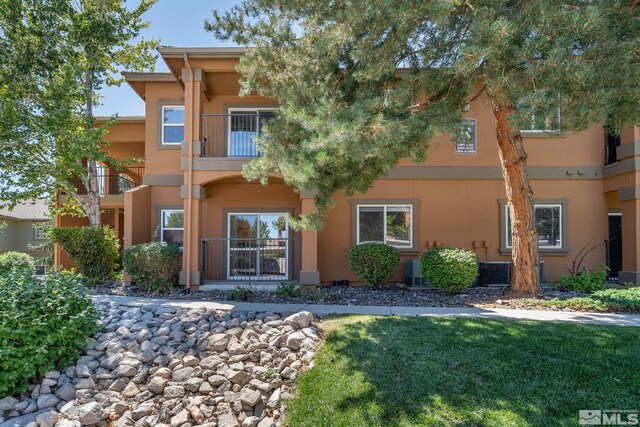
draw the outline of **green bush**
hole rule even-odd
[[[460,248],[437,248],[424,252],[421,256],[420,265],[420,269],[422,276],[429,285],[438,288],[454,293],[462,290],[471,286],[475,280],[478,274],[478,268],[476,256],[474,252]]]
[[[52,239],[64,249],[83,275],[92,282],[104,282],[118,279],[119,261],[119,243],[114,230],[107,226],[99,227],[83,226],[85,227],[76,227],[54,228],[51,232]]]
[[[529,305],[544,306],[548,307],[555,306],[559,308],[569,308],[582,311],[602,311],[629,312],[636,312],[640,311],[640,286],[627,289],[609,289],[595,292],[587,297],[581,297],[562,299],[557,298],[549,300],[525,300],[525,303]]]
[[[33,257],[25,253],[12,251],[0,254],[0,275],[16,270],[25,270],[31,274],[35,274],[35,263]]]
[[[123,263],[124,269],[130,276],[133,282],[147,290],[157,292],[164,292],[169,290],[176,284],[179,272],[180,248],[173,244],[168,244],[164,242],[153,242],[133,246],[127,249],[123,253]]]
[[[598,269],[593,271],[586,270],[586,269],[577,274],[561,274],[559,281],[553,284],[554,285],[571,291],[585,293],[590,293],[606,289],[608,284],[606,282],[609,270],[607,266],[602,266]]]
[[[299,288],[298,283],[294,280],[290,280],[288,281],[282,281],[277,287],[274,294],[281,297],[289,297],[294,298],[299,296]]]
[[[391,277],[400,260],[400,255],[398,250],[390,245],[379,243],[362,243],[350,249],[348,253],[348,259],[350,267],[358,276],[370,285],[376,287],[380,286]]]
[[[250,301],[253,297],[253,291],[247,287],[243,287],[238,285],[235,289],[231,290],[229,296],[231,300],[240,301]]]
[[[82,283],[82,277],[68,273],[51,273],[41,278],[37,278],[23,270],[16,270],[0,276],[0,396],[9,395],[26,390],[30,380],[54,368],[62,368],[75,362],[91,335],[96,332],[98,315]]]

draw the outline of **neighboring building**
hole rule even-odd
[[[49,213],[47,201],[43,200],[34,200],[22,202],[16,205],[12,211],[7,208],[0,208],[0,224],[4,222],[7,226],[0,231],[0,253],[11,251],[16,251],[31,254],[37,261],[47,255],[42,250],[33,250],[32,247],[40,245],[48,240],[47,236],[43,232],[43,228],[37,225],[45,223],[51,219]]]
[[[252,137],[259,133],[261,125],[272,116],[276,101],[255,96],[240,98],[236,66],[244,48],[190,48],[160,47],[159,52],[171,71],[167,73],[124,73],[127,82],[146,103],[145,117],[119,118],[110,133],[108,150],[114,158],[145,157],[145,161],[119,174],[103,168],[104,220],[116,228],[125,248],[155,238],[184,245],[181,283],[195,286],[214,281],[223,282],[278,281],[290,276],[305,284],[345,279],[358,280],[348,267],[346,252],[359,241],[384,241],[399,248],[404,259],[417,259],[421,251],[437,246],[457,246],[474,250],[481,261],[510,261],[510,231],[492,113],[482,98],[474,101],[466,115],[466,130],[458,135],[446,135],[434,141],[423,164],[402,161],[366,193],[347,197],[340,192],[321,232],[294,232],[286,226],[283,215],[310,212],[313,208],[312,192],[297,193],[275,175],[266,187],[243,180],[241,166],[258,154]],[[540,235],[540,251],[547,281],[557,279],[585,245],[600,245],[585,257],[584,267],[593,268],[606,263],[620,280],[640,283],[640,127],[629,129],[618,138],[608,135],[601,125],[577,134],[555,135],[541,131],[553,129],[551,122],[532,117],[532,127],[523,131]],[[76,218],[57,218],[58,225],[78,224]],[[69,264],[59,251],[55,262]],[[393,279],[403,281],[402,266]]]

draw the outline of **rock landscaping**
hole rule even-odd
[[[284,413],[283,403],[292,396],[293,383],[301,371],[313,363],[318,342],[318,333],[311,313],[301,312],[287,316],[271,313],[224,312],[202,309],[185,309],[152,305],[132,308],[105,302],[97,307],[101,315],[102,330],[91,341],[77,363],[60,371],[52,370],[20,396],[0,398],[0,427],[24,427],[127,426],[190,427],[194,426],[247,427],[274,427],[282,424]]]

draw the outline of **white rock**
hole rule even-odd
[[[78,411],[79,419],[82,425],[88,425],[95,424],[101,421],[103,414],[103,410],[97,402],[91,402],[84,405],[78,406]]]
[[[299,329],[306,328],[310,326],[311,322],[313,322],[313,314],[307,311],[303,311],[291,315],[284,320],[284,323],[290,325],[297,327]]]

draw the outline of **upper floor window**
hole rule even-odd
[[[48,236],[46,223],[34,223],[33,227],[34,229],[34,236],[36,240],[48,240],[49,238]]]
[[[612,164],[618,162],[617,155],[618,148],[621,144],[621,139],[620,135],[615,133],[611,128],[605,127],[605,165]]]
[[[538,233],[538,242],[540,249],[559,249],[563,248],[563,204],[535,204],[535,222]],[[505,203],[506,232],[505,234],[506,240],[505,248],[512,248],[511,222],[508,207]]]
[[[460,128],[452,136],[452,140],[454,143],[454,152],[457,154],[477,154],[477,120],[472,118],[467,118],[462,121]]]
[[[172,243],[180,247],[183,246],[184,222],[184,215],[183,210],[173,209],[171,210],[161,210],[161,215],[160,240],[168,243]]]
[[[559,107],[556,111],[550,114],[546,114],[542,112],[533,112],[530,116],[527,126],[520,130],[520,132],[526,135],[528,133],[559,133],[562,127],[562,112]],[[524,104],[519,104],[520,106]]]
[[[168,106],[162,106],[162,145],[180,145],[184,139],[184,106]]]
[[[413,247],[413,206],[409,204],[407,205],[370,205],[357,205],[357,210],[356,214],[357,222],[357,244],[368,242],[378,242],[385,243],[400,248],[409,248]]]

